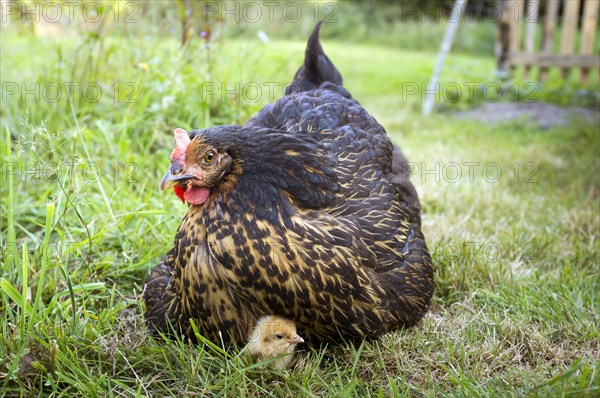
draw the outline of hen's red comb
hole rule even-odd
[[[171,161],[179,163],[183,165],[185,161],[185,155],[190,142],[189,136],[186,130],[179,128],[174,129],[175,147],[171,154]]]

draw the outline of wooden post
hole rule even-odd
[[[500,0],[499,6],[499,15],[497,33],[496,55],[497,75],[502,79],[507,78],[510,65],[509,59],[510,45],[510,27],[509,22],[510,16],[508,10],[508,0]]]
[[[539,11],[539,0],[530,0],[527,4],[526,11],[524,17],[524,21],[526,26],[525,47],[525,52],[528,54],[535,54],[535,41],[536,29],[538,21]],[[531,69],[531,65],[526,65],[524,69],[524,79],[527,80]]]
[[[510,53],[512,54],[520,52],[521,48],[521,32],[522,22],[524,19],[525,4],[525,0],[510,0],[509,5],[510,14],[509,18],[510,34]],[[512,65],[512,66],[514,70],[514,65]]]
[[[433,74],[427,89],[425,101],[423,107],[423,114],[428,115],[432,112],[435,101],[439,80],[446,56],[451,48],[454,37],[465,8],[467,0],[456,0],[453,7],[450,18],[442,43],[438,56]]]
[[[570,55],[574,54],[578,22],[578,15],[580,3],[580,0],[569,0],[565,2],[565,8],[563,12],[561,43],[560,54],[563,55]],[[569,68],[562,68],[562,75],[564,79],[568,78],[569,72]]]
[[[549,55],[553,53],[554,33],[558,14],[559,4],[559,0],[549,0],[546,6],[546,11],[544,19],[543,37],[542,50],[542,54]],[[541,67],[539,77],[540,81],[546,81],[548,74],[548,67]]]
[[[586,0],[584,4],[584,9],[582,27],[582,37],[580,54],[585,55],[592,55],[597,29],[596,30],[599,14],[600,0]],[[589,68],[584,67],[581,71],[581,80],[583,84],[587,83],[589,72]]]

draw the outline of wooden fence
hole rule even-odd
[[[539,80],[544,81],[547,77],[549,68],[556,67],[560,68],[565,79],[573,68],[581,69],[581,79],[584,83],[588,80],[590,69],[600,70],[600,57],[597,46],[598,22],[600,0],[563,0],[562,5],[562,18],[559,17],[560,0],[545,0],[545,14],[540,16],[540,0],[500,0],[500,17],[498,21],[497,58],[498,71],[507,71],[523,65],[526,80],[528,79],[532,67],[539,67]]]

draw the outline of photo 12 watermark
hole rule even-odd
[[[70,181],[80,179],[88,183],[98,182],[102,179],[106,179],[114,183],[121,183],[130,184],[140,182],[139,171],[139,165],[134,162],[109,161],[105,162],[83,162],[77,159],[68,158],[60,161],[8,162],[2,162],[0,179],[2,184],[7,184],[10,178],[16,183],[32,183],[36,184],[49,183],[57,183],[64,176]]]
[[[132,263],[137,261],[141,258],[143,246],[133,241],[113,242],[64,241],[62,242],[49,242],[46,246],[39,242],[33,242],[27,245],[27,253],[31,260],[35,261],[42,258],[47,261],[58,261],[64,265],[73,266],[88,264],[111,263],[115,266]],[[23,252],[23,246],[15,243],[13,244],[5,243],[0,249],[0,258],[4,262],[10,257],[18,256],[22,258]]]
[[[414,21],[423,23],[428,22],[457,22],[459,17],[468,22],[476,22],[481,21],[491,23],[497,23],[505,14],[507,19],[516,23],[523,22],[527,23],[532,22],[537,22],[536,17],[539,13],[541,8],[540,2],[534,2],[530,1],[523,7],[524,2],[519,0],[487,1],[480,0],[472,2],[465,2],[462,6],[459,2],[451,5],[447,2],[441,1],[426,2],[418,0],[411,1],[403,1],[398,5],[400,9],[400,19],[403,23]],[[480,9],[479,13],[470,13],[466,12],[469,7],[476,7]],[[448,11],[451,6],[456,7],[459,13],[454,14]]]
[[[415,100],[424,104],[428,95],[431,95],[435,103],[449,102],[454,103],[464,100],[468,102],[472,102],[479,98],[487,103],[496,103],[502,100],[509,100],[514,102],[533,103],[540,102],[534,97],[540,90],[538,82],[524,82],[526,83],[512,82],[509,86],[495,81],[489,82],[448,82],[442,83],[438,82],[432,87],[428,87],[428,84],[424,82],[401,82],[401,98],[404,103]]]
[[[221,22],[248,23],[256,23],[260,21],[265,21],[271,23],[279,21],[290,23],[296,23],[305,17],[309,17],[315,22],[322,21],[325,23],[336,23],[340,5],[335,1],[306,1],[302,2],[298,1],[208,1],[203,4],[201,15],[202,23],[218,17]]]
[[[539,165],[535,162],[528,161],[524,162],[520,162],[516,161],[510,164],[502,165],[497,162],[491,162],[469,161],[455,162],[407,162],[408,176],[410,180],[425,183],[431,182],[438,183],[444,182],[449,184],[470,183],[478,183],[483,182],[493,184],[498,183],[504,179],[514,183],[533,184],[539,182],[538,174],[539,170]]]
[[[474,241],[450,241],[435,243],[432,248],[431,255],[435,261],[440,261],[459,262],[467,259],[470,261],[476,258],[484,263],[493,264],[504,261],[511,262],[534,263],[538,261],[541,250],[540,245],[533,241],[512,243],[489,241],[482,242]]]
[[[2,103],[6,103],[11,100],[19,102],[24,104],[29,103],[38,103],[42,102],[53,103],[65,102],[72,103],[79,99],[87,103],[98,103],[103,99],[117,103],[137,103],[140,92],[140,85],[134,82],[114,82],[103,84],[96,82],[47,82],[43,83],[35,82],[6,82],[2,81],[0,88],[0,98]]]
[[[100,23],[103,19],[107,19],[115,23],[140,23],[141,3],[132,1],[120,2],[66,1],[4,1],[0,2],[0,22],[6,23],[13,19],[19,20],[23,23],[30,21],[37,23],[43,22],[48,23],[73,24],[80,21],[92,24]]]

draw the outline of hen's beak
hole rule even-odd
[[[180,183],[189,180],[195,177],[192,175],[186,174],[182,174],[182,168],[174,164],[172,164],[165,175],[162,179],[160,185],[160,190],[165,190],[174,186]]]
[[[294,334],[291,339],[287,339],[288,342],[292,344],[296,344],[303,343],[304,341],[304,339],[297,334]]]

